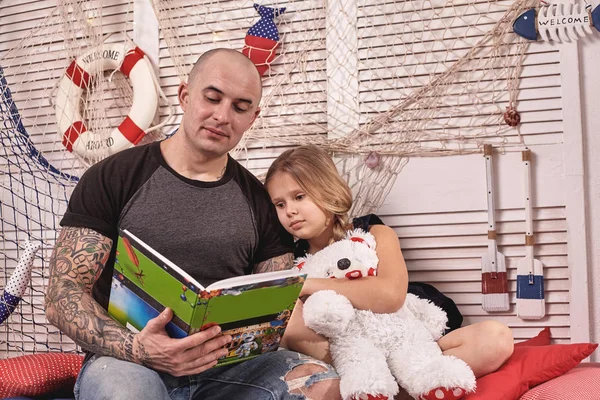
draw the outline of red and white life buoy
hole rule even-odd
[[[58,127],[63,144],[68,150],[88,159],[96,159],[107,156],[136,145],[145,136],[145,130],[149,128],[155,115],[158,103],[153,72],[148,61],[144,59],[144,53],[139,48],[120,43],[102,45],[92,49],[79,57],[70,64],[60,82],[57,95],[55,108]],[[118,69],[130,79],[133,91],[133,103],[129,114],[119,126],[112,130],[109,137],[101,140],[94,137],[85,125],[80,110],[80,103],[84,90],[88,88],[95,75],[102,70],[113,70]]]

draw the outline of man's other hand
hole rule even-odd
[[[221,336],[221,331],[218,325],[181,339],[174,339],[169,337],[166,332],[165,327],[171,320],[173,313],[170,308],[166,308],[160,315],[150,320],[146,326],[137,334],[134,340],[134,352],[137,356],[137,362],[159,371],[166,372],[177,377],[198,374],[211,368],[217,364],[217,360],[221,357],[227,355],[227,350],[222,348],[231,341],[231,335]]]

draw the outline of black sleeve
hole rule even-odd
[[[259,245],[253,261],[256,264],[274,257],[289,253],[293,253],[293,238],[283,227],[280,223],[275,209],[265,189],[261,187],[263,193],[262,200],[258,202],[257,220],[259,235]]]
[[[370,226],[375,225],[385,225],[381,219],[377,215],[373,214],[369,214],[364,216],[358,217],[353,219],[353,223],[354,229],[360,228],[367,232],[370,230]]]
[[[61,226],[83,227],[92,229],[108,237],[113,238],[117,236],[117,228],[119,213],[117,209],[116,198],[114,192],[119,190],[118,185],[119,179],[111,179],[111,165],[104,160],[90,167],[83,175],[72,193],[66,212],[60,222]]]
[[[159,141],[147,145],[124,150],[95,164],[84,173],[72,194],[65,214],[60,222],[61,226],[83,227],[92,229],[112,239],[116,239],[118,235],[118,226],[121,213],[126,204],[145,181],[150,178],[159,165],[154,154],[160,150]]]

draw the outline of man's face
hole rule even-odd
[[[240,141],[244,133],[254,122],[259,112],[258,104],[260,100],[261,90],[261,81],[257,73],[249,65],[238,58],[225,54],[216,54],[208,60],[195,76],[191,82],[181,84],[179,90],[179,100],[184,113],[182,120],[183,134],[189,146],[203,154],[218,157],[232,150]]]

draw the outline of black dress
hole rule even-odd
[[[408,282],[408,292],[415,295],[420,298],[429,300],[444,310],[448,317],[448,327],[444,334],[461,327],[463,321],[463,317],[453,300],[447,297],[433,286],[429,284],[420,282]],[[371,225],[384,225],[383,221],[375,214],[371,214],[353,219],[353,225],[355,229],[360,228],[368,232]],[[300,239],[295,242],[295,249],[294,254],[295,258],[305,256],[308,250],[308,241]]]

